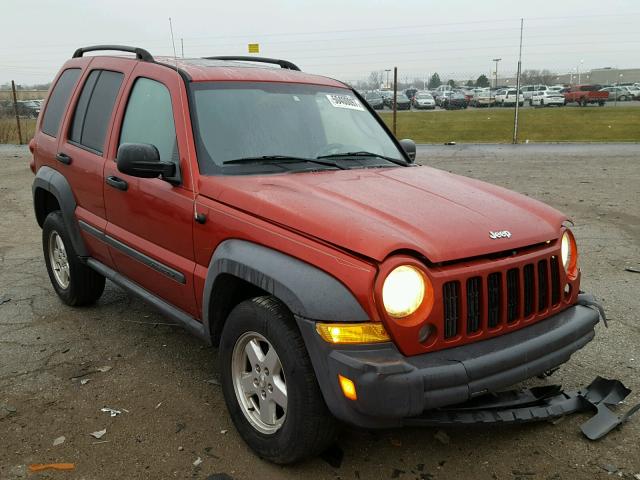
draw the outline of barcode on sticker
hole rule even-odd
[[[327,94],[326,96],[333,107],[350,109],[364,111],[363,107],[360,103],[357,98],[349,95]]]

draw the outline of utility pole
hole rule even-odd
[[[184,43],[183,38],[180,39],[181,43],[181,53],[183,59],[184,57]]]
[[[393,106],[393,132],[394,136],[396,135],[397,121],[397,67],[394,67],[394,83]]]
[[[580,68],[581,66],[584,62],[584,60],[580,60],[580,61],[576,68],[577,68],[578,79],[578,83],[580,86],[581,82],[581,70]]]
[[[518,128],[519,114],[520,92],[521,69],[522,51],[523,25],[523,18],[521,18],[520,38],[519,55],[518,65],[517,69],[516,88],[516,100],[514,118],[514,130],[512,143],[517,145],[518,141]]]
[[[495,58],[491,61],[495,62],[495,87],[497,90],[498,84],[498,62],[502,60],[501,58]]]
[[[22,137],[21,126],[19,117],[17,101],[15,84],[13,80],[12,79],[11,84],[12,88],[13,102],[16,121],[18,134],[19,144],[22,145]]]
[[[386,75],[387,73],[386,84],[387,88],[391,87],[390,86],[389,81],[389,75],[391,71],[390,69],[385,69]]]

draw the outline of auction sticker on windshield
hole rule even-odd
[[[357,98],[349,95],[327,94],[326,96],[333,107],[350,109],[364,111],[363,107],[360,103]]]

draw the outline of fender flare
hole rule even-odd
[[[38,189],[42,189],[52,194],[58,201],[67,230],[74,249],[78,256],[83,257],[89,256],[75,216],[75,211],[77,204],[70,185],[67,180],[61,173],[50,167],[43,166],[39,168],[32,185],[32,190],[35,214],[39,221],[36,200],[36,194]]]
[[[312,320],[351,322],[369,321],[368,316],[353,295],[340,281],[316,267],[279,251],[248,241],[236,239],[229,239],[219,244],[211,258],[205,283],[202,307],[202,317],[204,326],[208,335],[214,330],[210,316],[210,305],[215,281],[220,274],[229,274],[244,280],[268,292],[283,301],[294,315]]]

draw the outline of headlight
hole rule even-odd
[[[561,257],[564,269],[570,278],[575,278],[577,271],[577,247],[575,239],[571,231],[567,229],[562,236],[561,245]]]
[[[390,272],[384,282],[382,290],[382,297],[384,306],[388,314],[395,318],[400,318],[408,316],[415,312],[421,305],[425,296],[425,276],[416,268],[409,265],[401,265]]]

